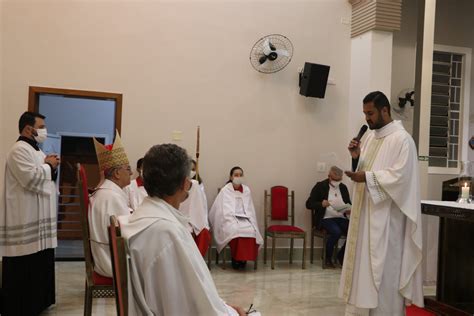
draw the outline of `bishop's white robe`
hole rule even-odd
[[[130,185],[129,185],[123,189],[127,195],[129,202],[129,206],[132,210],[136,210],[142,202],[144,198],[148,195],[144,187],[145,186],[139,186],[136,179],[135,179],[131,181]]]
[[[17,141],[7,155],[6,162],[5,179],[3,195],[0,206],[0,256],[22,256],[35,253],[50,248],[57,248],[57,196],[55,183],[52,179],[52,171],[50,166],[44,162],[46,156],[41,150],[37,151],[28,143],[24,141]]]
[[[213,235],[217,245],[217,251],[220,252],[233,238],[242,237],[255,238],[258,245],[263,245],[263,239],[259,231],[256,216],[255,210],[251,195],[251,192],[248,186],[243,185],[243,194],[239,191],[234,190],[232,183],[228,183],[221,189],[214,202],[209,213],[209,221],[212,227]],[[237,206],[240,202],[236,199],[241,199],[244,212],[247,218],[236,216]]]
[[[210,230],[208,219],[208,210],[207,206],[206,197],[202,188],[196,180],[191,180],[192,183],[188,198],[180,204],[179,211],[184,215],[189,217],[189,222],[192,228],[192,232],[197,236],[204,229]]]
[[[154,315],[179,316],[204,315],[208,316],[219,315],[226,315],[233,316],[238,314],[235,310],[225,304],[219,296],[208,268],[191,235],[188,230],[188,218],[162,199],[146,197],[142,204],[132,215],[119,217],[121,231],[127,242],[129,257],[128,267],[129,277],[129,315]]]
[[[413,140],[403,127],[400,121],[393,121],[380,129],[372,131],[362,141],[358,170],[366,171],[366,183],[359,183],[354,186],[353,205],[339,292],[340,297],[344,298],[348,304],[346,315],[388,315],[404,315],[404,304],[414,303],[422,308],[423,302],[421,265],[422,255],[421,209],[420,201],[417,153]]]
[[[94,270],[100,275],[108,277],[112,277],[112,270],[109,245],[108,228],[110,224],[110,216],[114,215],[118,216],[123,215],[128,215],[132,211],[128,206],[128,199],[126,194],[118,185],[111,181],[106,179],[90,197],[89,223],[92,255],[94,262]]]

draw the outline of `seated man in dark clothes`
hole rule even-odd
[[[306,202],[306,208],[313,210],[313,225],[318,229],[324,228],[329,235],[326,246],[325,262],[325,266],[331,268],[335,267],[332,259],[334,248],[340,237],[344,235],[347,236],[349,221],[346,215],[348,208],[343,205],[352,203],[351,202],[347,187],[341,182],[343,173],[341,169],[333,165],[329,170],[328,178],[323,181],[316,183],[311,192],[310,196]],[[340,250],[337,257],[339,262],[342,266],[345,248],[345,244]]]

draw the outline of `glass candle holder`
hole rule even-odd
[[[472,163],[469,161],[462,161],[461,163],[461,167],[458,184],[459,188],[459,197],[457,201],[459,203],[471,203],[472,199],[471,191],[472,185]]]

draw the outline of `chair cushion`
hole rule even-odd
[[[110,285],[110,287],[113,283],[113,279],[108,277],[103,276],[99,274],[94,271],[92,276],[94,283],[94,285]]]
[[[305,231],[300,228],[295,226],[287,225],[271,225],[273,226],[269,226],[267,229],[268,232],[299,232],[303,233]]]
[[[274,220],[288,220],[288,188],[281,186],[275,186],[271,188],[271,218]]]

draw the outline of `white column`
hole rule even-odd
[[[415,103],[413,136],[418,149],[419,160],[421,199],[428,199],[428,161],[422,158],[429,156],[429,140],[431,101],[432,70],[434,43],[435,18],[436,8],[436,0],[419,1],[418,29],[417,44],[415,90]],[[422,219],[423,229],[423,261],[424,281],[429,284],[436,282],[437,268],[438,226],[438,217],[423,215]]]
[[[366,124],[362,110],[362,99],[370,92],[378,90],[383,92],[389,99],[391,94],[392,58],[393,34],[390,32],[372,30],[351,39],[351,61],[350,82],[349,105],[348,140],[357,135],[361,125]]]

